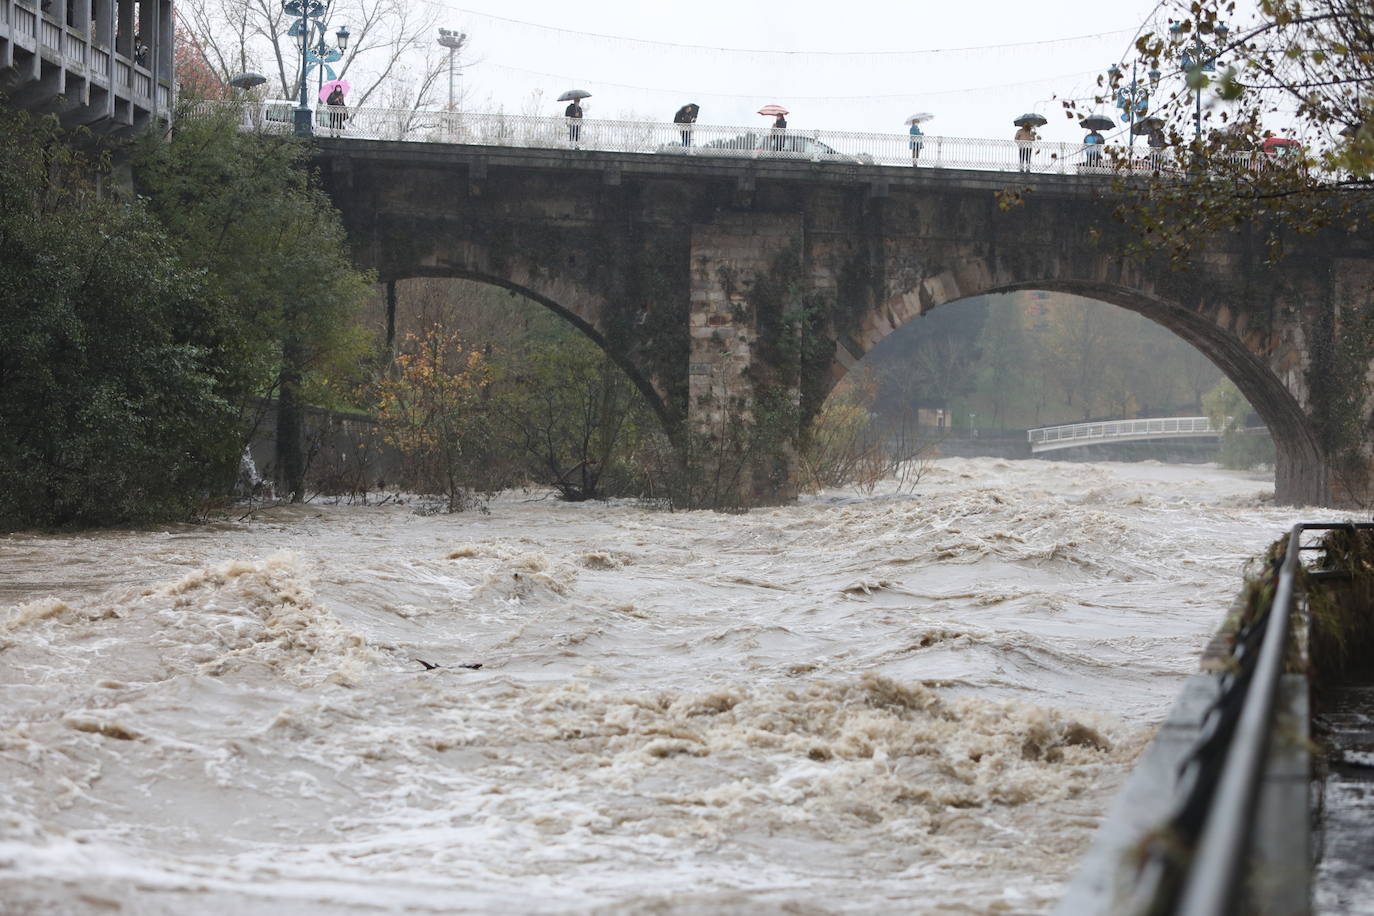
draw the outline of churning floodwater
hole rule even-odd
[[[420,515],[410,505],[283,507],[224,524],[63,536],[17,535],[0,540],[0,911],[6,914],[737,913],[1043,913],[1053,905],[1108,804],[1238,590],[1244,564],[1296,520],[1331,514],[1273,507],[1269,476],[1194,466],[940,459],[909,494],[824,494],[794,506],[733,515],[558,502],[515,493],[493,502],[489,514]]]

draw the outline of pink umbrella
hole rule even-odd
[[[773,104],[765,106],[758,111],[759,115],[774,116],[784,116],[789,113],[787,109],[779,105]]]
[[[347,81],[340,79],[336,79],[325,82],[320,88],[318,97],[321,102],[326,102],[335,87],[339,87],[346,96],[350,89],[350,85]]]

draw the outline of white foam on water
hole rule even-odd
[[[935,463],[913,495],[824,493],[792,506],[737,515],[650,511],[631,505],[497,500],[490,514],[418,516],[401,507],[289,507],[241,523],[85,536],[16,536],[1,540],[0,779],[0,913],[393,913],[1047,912],[1096,824],[1239,587],[1243,564],[1297,520],[1331,515],[1270,506],[1266,476],[1195,466],[947,459]]]

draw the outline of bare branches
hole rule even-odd
[[[351,38],[341,60],[332,66],[336,75],[352,82],[349,104],[357,107],[377,97],[406,97],[416,108],[431,101],[448,56],[435,54],[433,38],[438,15],[433,7],[400,0],[330,0],[325,20],[331,30],[347,25]],[[179,0],[177,11],[182,25],[221,81],[250,69],[272,74],[273,91],[279,98],[295,98],[299,92],[301,40],[287,34],[294,18],[285,14],[279,0]],[[312,74],[312,82],[319,81],[320,74]],[[332,43],[332,33],[325,38]]]

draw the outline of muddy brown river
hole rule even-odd
[[[626,913],[1045,913],[1053,906],[1099,819],[1238,589],[1244,564],[1295,521],[1332,514],[1272,506],[1270,476],[1201,466],[941,459],[910,494],[822,494],[794,506],[739,515],[659,511],[628,504],[566,504],[518,492],[492,502],[489,514],[420,515],[412,505],[286,507],[203,527],[0,538],[0,912],[7,914],[237,914]]]

